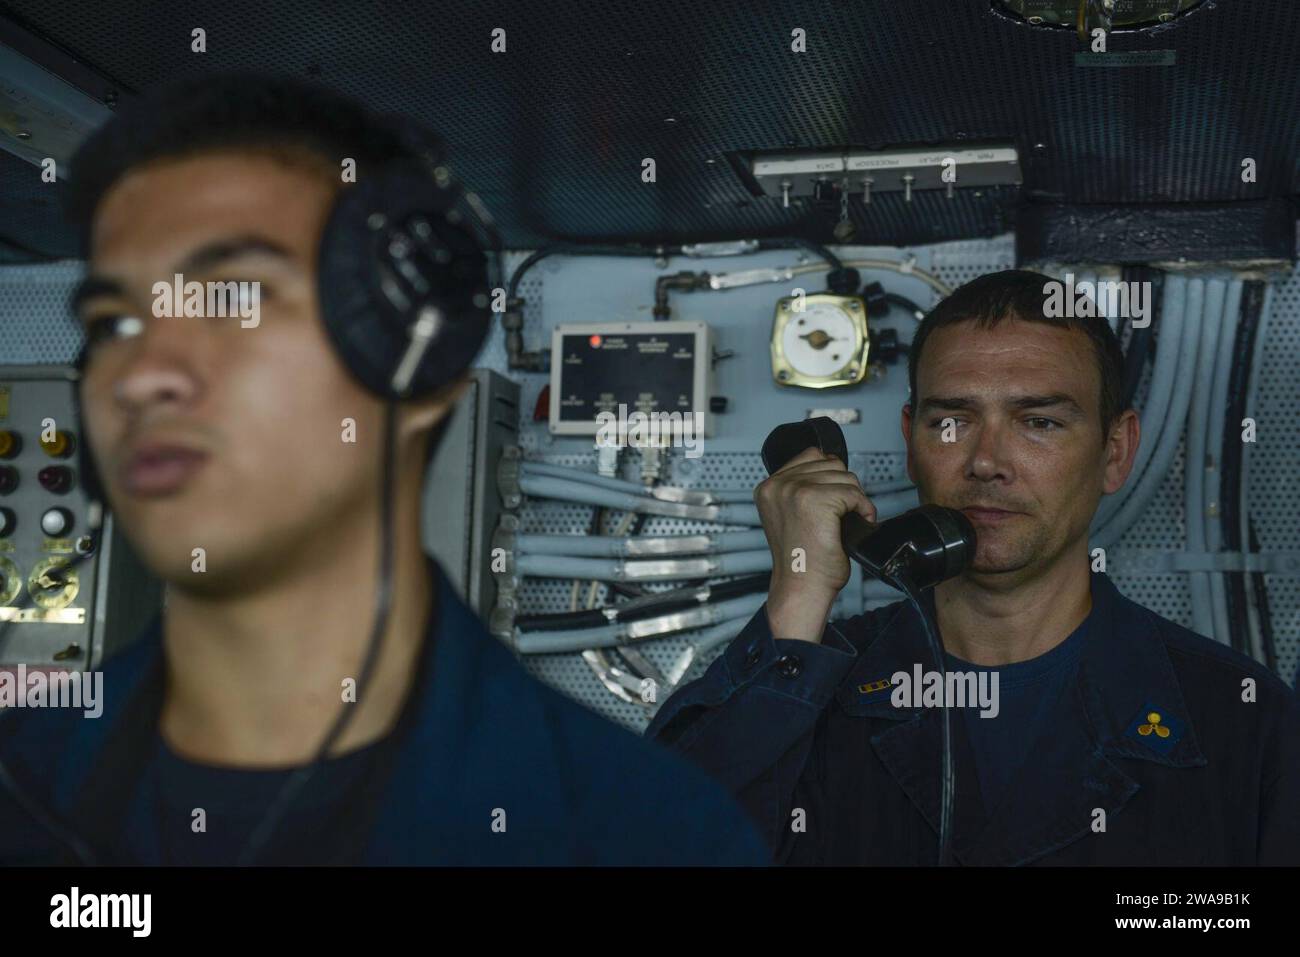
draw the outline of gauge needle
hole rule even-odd
[[[818,329],[798,337],[805,340],[814,348],[820,350],[830,343],[836,341],[835,337],[831,337],[824,330]]]

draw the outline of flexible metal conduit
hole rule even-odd
[[[1184,508],[1187,548],[1193,552],[1204,552],[1206,547],[1205,507],[1205,463],[1207,448],[1207,430],[1222,327],[1226,285],[1221,279],[1206,280],[1205,303],[1194,378],[1193,398],[1189,408],[1184,475]],[[1215,627],[1208,572],[1189,572],[1189,592],[1194,630],[1200,634],[1215,637]]]
[[[1196,359],[1204,316],[1205,289],[1203,279],[1187,280],[1185,321],[1181,324],[1176,313],[1171,313],[1169,327],[1186,326],[1182,331],[1176,379],[1168,415],[1163,423],[1157,423],[1160,430],[1155,450],[1149,457],[1148,466],[1138,479],[1136,486],[1110,520],[1092,535],[1093,547],[1109,548],[1114,545],[1137,518],[1141,516],[1162,485],[1175,456],[1187,417],[1194,383]],[[1140,457],[1143,443],[1138,443]]]
[[[633,481],[604,476],[584,470],[526,460],[520,463],[520,475],[544,476],[591,484],[607,489],[651,497],[657,497],[667,501],[687,501],[697,503],[753,503],[754,488],[726,489],[699,489],[671,486],[648,487]],[[905,491],[915,487],[911,480],[902,479],[863,487],[869,496]]]
[[[521,632],[516,636],[516,648],[522,654],[541,654],[566,653],[593,648],[613,647],[630,642],[661,638],[680,632],[735,619],[750,619],[764,604],[767,595],[759,593],[728,600],[685,612],[678,612],[654,618],[605,626],[561,631]]]
[[[757,506],[752,504],[728,503],[713,505],[696,505],[665,501],[648,496],[615,491],[586,483],[548,477],[520,475],[520,489],[529,496],[567,501],[588,505],[728,525],[743,525],[761,527]],[[919,495],[914,487],[908,490],[872,497],[881,518],[887,513],[900,512],[916,506]]]
[[[766,539],[760,527],[751,532],[702,534],[651,538],[610,536],[519,535],[515,544],[516,570],[519,574],[611,580],[620,563],[607,561],[583,566],[557,563],[557,559],[570,559],[574,562],[638,556],[644,558],[696,554],[727,556],[749,553],[758,549],[766,549]],[[919,497],[914,488],[907,491],[873,498],[879,522],[917,507]],[[743,524],[734,517],[702,519],[727,524]],[[561,567],[571,569],[582,567],[589,570],[576,574],[552,571]],[[579,495],[567,500],[590,504],[601,504]],[[702,577],[694,571],[667,577]],[[729,506],[696,506],[692,508],[725,508]],[[743,573],[727,571],[711,573],[715,575]],[[755,513],[754,525],[760,524]],[[727,558],[729,568],[734,559]]]
[[[1207,456],[1201,460],[1203,469],[1202,500],[1199,512],[1204,529],[1206,551],[1219,552],[1223,546],[1221,491],[1223,471],[1222,453],[1229,384],[1239,323],[1243,285],[1241,279],[1233,278],[1226,283],[1226,296],[1222,311],[1222,325],[1218,343],[1215,373],[1209,405],[1209,416],[1205,437]],[[1228,612],[1227,579],[1224,572],[1207,573],[1214,628],[1209,634],[1225,644],[1231,645],[1232,641]],[[1190,585],[1195,591],[1195,580]]]
[[[515,547],[516,555],[554,555],[611,558],[662,556],[689,554],[715,554],[766,548],[766,535],[760,528],[748,531],[654,537],[631,537],[523,534],[516,536]]]
[[[712,557],[641,560],[626,560],[545,555],[524,555],[516,557],[515,566],[516,573],[528,577],[534,577],[629,582],[661,581],[718,577],[749,574],[772,570],[771,551],[764,549],[723,553]]]
[[[1141,413],[1141,436],[1136,459],[1124,488],[1102,499],[1092,525],[1093,537],[1109,524],[1124,503],[1134,494],[1161,439],[1167,423],[1174,390],[1182,359],[1182,343],[1186,333],[1187,279],[1181,276],[1168,276],[1165,285],[1154,369],[1147,398]]]
[[[1272,283],[1266,283],[1256,332],[1251,369],[1247,390],[1246,415],[1253,418],[1258,416],[1258,392],[1274,288]],[[1255,443],[1243,443],[1238,518],[1242,551],[1250,550],[1250,521],[1249,496],[1251,463],[1255,450]],[[1254,602],[1247,600],[1246,605],[1251,628],[1252,643],[1258,635],[1260,648],[1251,647],[1250,652],[1259,660],[1264,660],[1263,624]]]
[[[548,477],[521,474],[519,482],[520,489],[529,496],[554,499],[635,512],[730,525],[761,526],[757,508],[754,504],[728,503],[712,505],[695,505],[666,501],[648,496],[616,491],[588,483]]]

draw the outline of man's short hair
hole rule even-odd
[[[253,72],[235,72],[186,79],[159,88],[124,106],[102,127],[85,140],[73,156],[64,198],[65,213],[77,232],[83,257],[89,257],[91,232],[96,211],[110,189],[129,172],[155,162],[183,159],[210,153],[252,152],[318,169],[342,186],[343,159],[356,160],[358,176],[393,160],[412,156],[395,123],[342,94],[294,78]],[[433,430],[424,468],[431,460],[442,430]],[[434,135],[424,132],[422,140],[436,143]]]
[[[410,155],[394,124],[345,95],[290,77],[246,71],[189,78],[155,89],[123,106],[111,119],[81,144],[71,161],[63,204],[70,223],[78,232],[83,256],[89,256],[91,228],[96,210],[110,188],[131,170],[155,162],[217,152],[251,151],[305,164],[311,162],[323,171],[332,170],[342,186],[342,160],[355,159],[360,176],[375,165]]]
[[[908,367],[910,393],[909,404],[914,410],[917,399],[917,370],[925,341],[936,329],[966,321],[974,321],[979,328],[990,328],[1009,318],[1083,331],[1091,340],[1101,382],[1099,403],[1102,439],[1104,444],[1115,422],[1124,410],[1124,357],[1118,338],[1105,316],[1050,316],[1045,305],[1051,294],[1047,283],[1053,282],[1052,277],[1026,270],[1006,270],[981,276],[961,286],[938,304],[920,323],[913,337],[909,352]]]

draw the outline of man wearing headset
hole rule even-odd
[[[87,337],[80,394],[86,437],[113,514],[145,562],[168,585],[165,611],[139,642],[106,665],[102,717],[46,710],[0,714],[0,863],[753,864],[768,858],[751,825],[722,789],[682,759],[605,721],[537,682],[486,632],[419,544],[419,506],[425,468],[467,378],[463,373],[431,396],[388,405],[352,377],[320,319],[317,259],[327,215],[346,186],[341,172],[354,162],[357,182],[406,154],[393,128],[342,97],[288,80],[228,75],[177,84],[125,109],[85,143],[72,163],[70,208],[85,238],[89,270],[73,305]],[[260,291],[259,318],[157,318],[155,283],[244,281]],[[380,575],[385,436],[389,424],[392,456],[388,615],[379,644],[368,644]],[[329,728],[342,727],[328,754],[316,759]]]
[[[784,863],[928,865],[940,860],[944,699],[949,702],[955,787],[947,862],[971,865],[1072,864],[1300,864],[1300,702],[1285,682],[1251,659],[1147,611],[1121,595],[1088,551],[1088,533],[1101,496],[1119,491],[1130,473],[1140,437],[1137,415],[1123,406],[1123,355],[1108,322],[1093,316],[1061,317],[1053,308],[1048,276],[1009,270],[977,278],[940,303],[918,327],[909,353],[911,398],[901,411],[908,470],[923,503],[961,509],[975,527],[977,548],[969,568],[920,595],[945,654],[948,675],[940,676],[914,606],[899,601],[829,625],[826,619],[851,570],[840,542],[840,517],[852,511],[873,522],[877,511],[843,463],[810,447],[760,483],[755,496],[775,563],[769,599],[707,672],[664,702],[646,734],[678,748],[736,792]]]

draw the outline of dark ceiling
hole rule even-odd
[[[299,0],[224,0],[214,3],[0,0],[0,13],[91,67],[126,96],[175,78],[247,66],[309,76],[382,107],[419,117],[443,134],[464,179],[477,189],[500,220],[508,246],[527,249],[554,241],[706,239],[790,235],[829,241],[833,216],[751,196],[726,161],[730,152],[788,147],[885,146],[1010,140],[1021,150],[1024,187],[920,194],[908,205],[899,194],[879,195],[868,209],[852,204],[858,243],[902,245],[995,234],[1011,227],[1021,205],[1236,201],[1293,196],[1300,191],[1300,0],[1208,0],[1181,19],[1155,28],[1111,34],[1109,52],[1174,50],[1174,66],[1076,67],[1077,38],[1067,29],[1029,26],[992,11],[992,0],[845,0],[841,2],[655,0],[619,2],[303,2]],[[12,246],[57,255],[73,250],[59,211],[34,180],[34,168],[0,151],[0,237]],[[657,159],[658,183],[645,185],[639,177],[644,156]],[[1258,161],[1258,182],[1243,184],[1239,171],[1245,156]],[[806,29],[808,53],[789,51],[793,27]],[[190,31],[206,29],[208,52],[190,53]],[[494,27],[507,29],[507,53],[489,52]]]

